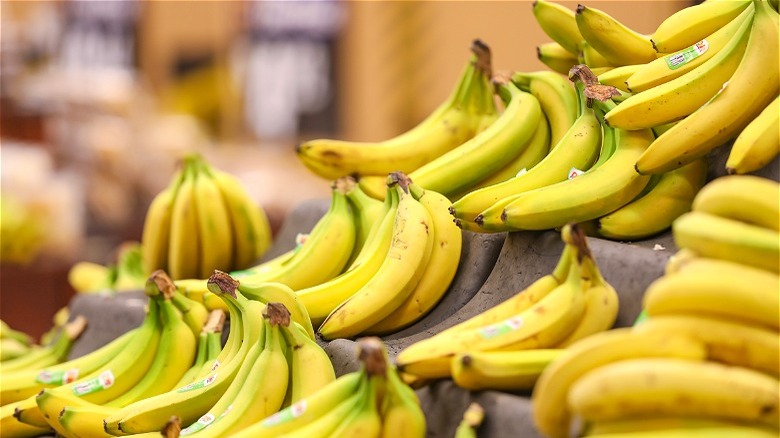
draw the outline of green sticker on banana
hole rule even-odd
[[[79,397],[85,395],[104,390],[114,385],[115,378],[111,370],[106,370],[97,377],[78,384],[74,385],[72,389],[73,394]]]
[[[43,370],[37,375],[35,380],[37,383],[57,385],[61,385],[74,382],[79,377],[79,370],[75,368],[73,369],[58,371],[53,371]]]
[[[490,339],[510,332],[519,329],[523,324],[523,318],[520,316],[514,316],[495,324],[480,329],[479,334],[485,339]]]
[[[709,44],[706,39],[700,41],[689,47],[681,51],[668,56],[664,58],[669,69],[673,71],[705,53],[709,49]]]
[[[205,428],[213,422],[214,422],[216,418],[212,413],[207,413],[202,416],[194,423],[180,431],[180,436],[187,436],[199,431]]]
[[[307,403],[305,399],[303,399],[285,409],[274,414],[262,421],[262,425],[266,427],[270,427],[290,421],[304,414],[307,408]]]
[[[204,379],[200,381],[194,382],[190,384],[180,388],[175,391],[179,392],[185,392],[205,387],[209,385],[215,381],[217,377],[217,373],[213,373]]]

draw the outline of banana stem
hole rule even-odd
[[[268,320],[272,326],[278,326],[289,327],[291,319],[291,314],[284,304],[275,302],[269,302],[266,306],[262,313],[263,318]]]
[[[215,270],[215,272],[211,275],[207,281],[207,287],[209,291],[217,295],[228,295],[235,299],[237,298],[237,293],[239,282],[223,271]]]
[[[221,309],[214,309],[209,313],[209,317],[204,325],[203,330],[205,332],[210,332],[217,333],[222,332],[227,315],[225,311]]]
[[[365,337],[357,340],[358,352],[358,358],[364,366],[366,371],[369,376],[386,376],[388,364],[386,355],[384,349],[384,345],[380,339],[376,337]]]

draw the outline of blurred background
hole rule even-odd
[[[112,251],[121,241],[140,240],[143,221],[150,200],[168,183],[181,155],[200,150],[215,166],[238,175],[278,229],[288,213],[305,199],[329,197],[329,183],[308,173],[295,157],[294,148],[303,139],[330,137],[353,140],[379,140],[399,134],[422,120],[449,94],[469,57],[470,42],[478,37],[491,47],[494,71],[547,69],[536,58],[536,45],[549,41],[534,20],[530,1],[206,1],[62,1],[2,1],[0,11],[0,195],[2,210],[0,280],[0,318],[35,333],[37,328],[24,325],[30,310],[49,316],[66,304],[72,294],[65,280],[68,268],[78,260],[112,263]],[[609,13],[638,31],[651,33],[662,20],[691,1],[622,1],[586,2]],[[573,10],[578,2],[559,2]],[[49,327],[48,317],[42,317],[42,328]]]

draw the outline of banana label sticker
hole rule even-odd
[[[686,64],[705,53],[709,49],[709,44],[706,39],[704,39],[681,51],[668,56],[664,58],[669,69],[674,70]]]
[[[567,179],[571,180],[585,173],[585,171],[572,167],[569,171],[567,175]]]
[[[220,365],[220,364],[219,360],[215,360],[215,361],[211,368],[210,367],[210,372],[212,372],[216,370]]]
[[[208,386],[213,383],[216,379],[218,374],[214,373],[202,380],[197,382],[194,382],[178,389],[177,392],[185,392],[201,388]]]
[[[45,370],[40,372],[36,377],[36,382],[38,383],[59,385],[71,383],[78,379],[79,371],[77,368],[60,371],[51,371]]]
[[[522,316],[514,316],[505,320],[483,328],[479,330],[480,335],[485,339],[489,339],[517,330],[522,327],[524,322]]]
[[[211,413],[207,413],[202,416],[194,423],[187,427],[181,430],[179,436],[185,436],[190,435],[203,429],[215,421],[216,417]]]
[[[72,391],[74,395],[81,396],[103,390],[113,386],[115,379],[111,370],[106,370],[97,377],[73,386]]]
[[[304,414],[307,408],[307,403],[305,399],[303,399],[285,409],[274,414],[262,421],[262,426],[269,427],[284,423],[299,417]]]

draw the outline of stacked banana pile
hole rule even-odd
[[[524,290],[498,305],[461,323],[406,348],[397,355],[396,362],[400,370],[413,382],[450,377],[460,386],[469,389],[495,389],[515,391],[531,389],[544,368],[563,353],[564,349],[578,340],[611,328],[617,315],[618,305],[618,294],[602,277],[590,252],[583,230],[575,225],[566,225],[562,231],[565,247],[554,272],[538,279]]]
[[[683,436],[777,436],[780,418],[780,257],[779,212],[780,184],[756,177],[735,175],[720,178],[705,186],[694,201],[693,211],[675,221],[673,232],[681,251],[669,260],[665,274],[646,289],[643,305],[647,318],[633,327],[613,330],[591,336],[574,344],[542,372],[533,393],[533,410],[536,427],[548,437],[568,437],[574,419],[579,419],[586,436],[612,436],[616,433],[639,437],[651,430]]]
[[[139,242],[129,241],[121,243],[116,250],[116,263],[105,265],[92,262],[82,261],[73,265],[68,272],[68,283],[78,293],[108,293],[137,290],[142,290],[148,276],[144,267],[142,246]]]
[[[174,280],[190,278],[207,278],[216,269],[227,271],[249,267],[258,260],[270,246],[272,238],[269,222],[262,208],[256,205],[238,179],[232,175],[211,167],[200,155],[191,155],[184,158],[182,167],[173,177],[169,185],[154,198],[147,212],[142,235],[143,259],[146,275],[158,269],[165,270]]]
[[[246,438],[312,438],[341,437],[372,438],[387,437],[422,438],[426,433],[426,421],[415,392],[403,383],[389,359],[383,343],[377,338],[360,338],[357,343],[360,366],[358,370],[344,375],[279,412],[264,419],[231,436]]]

